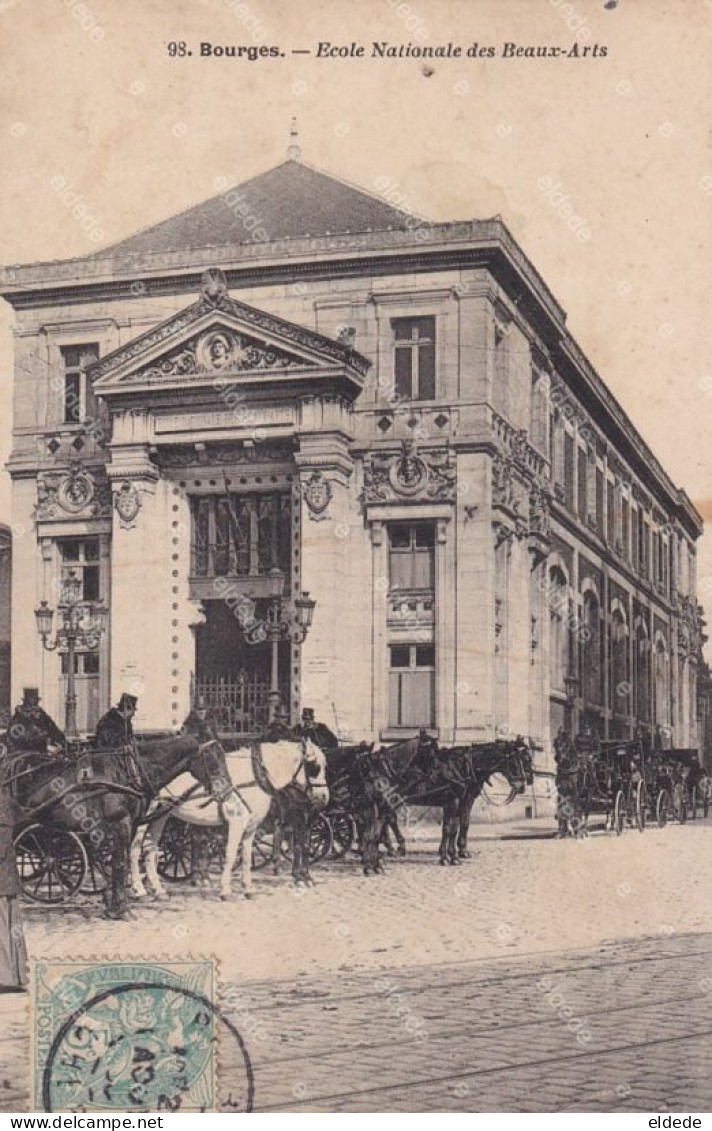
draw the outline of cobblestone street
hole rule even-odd
[[[472,859],[456,869],[438,867],[432,830],[426,830],[407,857],[389,863],[386,876],[363,877],[355,859],[315,867],[316,887],[295,893],[287,876],[257,875],[257,899],[226,902],[187,886],[174,887],[169,902],[136,904],[132,923],[110,923],[98,917],[96,900],[49,911],[30,905],[24,908],[30,955],[154,957],[217,954],[222,987],[240,992],[239,1008],[226,1011],[244,1037],[255,1069],[256,1109],[324,1111],[517,1110],[708,1110],[712,1099],[705,1050],[710,1036],[708,1006],[712,975],[712,919],[710,843],[712,823],[700,822],[614,837],[598,832],[581,842],[555,840],[545,822],[475,829]],[[27,1103],[27,1004],[22,996],[0,998],[0,1108],[20,1111]]]

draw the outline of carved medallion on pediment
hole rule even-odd
[[[232,373],[249,370],[291,369],[305,365],[303,360],[250,337],[238,334],[226,328],[216,327],[189,340],[154,363],[138,371],[135,376],[138,380],[153,382],[172,377],[184,378],[193,375]]]

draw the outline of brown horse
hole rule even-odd
[[[36,752],[11,755],[4,768],[4,784],[9,785],[22,812],[22,825],[38,820],[79,834],[110,863],[109,881],[104,892],[106,918],[128,918],[127,886],[129,873],[129,849],[135,827],[159,792],[182,772],[190,771],[217,801],[225,802],[232,790],[223,750],[203,721],[191,715],[183,732],[174,736],[147,742],[137,742],[134,747],[105,752],[85,751],[74,757],[49,758]]]
[[[467,842],[471,813],[475,801],[493,774],[502,774],[508,781],[513,797],[533,781],[531,752],[527,743],[520,737],[513,741],[497,741],[461,747],[441,748],[431,738],[429,747],[421,736],[418,756],[414,757],[414,740],[379,752],[390,787],[384,790],[383,832],[393,831],[398,841],[400,854],[405,853],[405,842],[398,827],[397,814],[401,805],[441,808],[443,812],[439,856],[441,865],[457,865],[461,859],[469,857]]]

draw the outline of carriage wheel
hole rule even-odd
[[[158,847],[157,869],[159,876],[172,882],[184,882],[191,879],[193,874],[192,845],[192,831],[189,825],[171,816],[165,826]]]
[[[252,870],[261,870],[273,862],[274,840],[273,830],[271,826],[262,825],[258,827],[254,838],[252,850]],[[287,838],[283,834],[282,843],[282,853],[287,859],[291,859],[291,850]]]
[[[34,824],[25,829],[15,839],[16,860],[21,887],[24,895],[35,902],[49,904],[60,904],[78,892],[86,875],[88,864],[86,851],[80,837],[73,832]]]
[[[637,828],[641,833],[645,830],[647,803],[645,784],[642,779],[637,783],[635,799],[635,815]]]
[[[656,805],[656,817],[659,828],[663,828],[667,823],[668,815],[668,811],[670,803],[670,797],[667,789],[661,789],[658,795]]]
[[[673,799],[673,809],[675,817],[681,825],[687,822],[687,810],[684,786],[680,782],[674,786]]]
[[[691,819],[696,820],[698,812],[698,803],[699,799],[698,794],[698,787],[694,785],[691,792]]]
[[[334,856],[342,856],[351,850],[357,838],[357,827],[354,818],[346,810],[338,809],[329,813],[329,820],[331,827],[333,843],[332,852]]]
[[[80,889],[83,894],[98,894],[104,891],[108,885],[111,873],[111,865],[113,857],[111,844],[104,844],[97,848],[92,846],[87,852],[88,869]]]
[[[618,790],[616,794],[614,806],[614,813],[613,828],[617,836],[621,835],[624,827],[625,807],[625,802],[624,795],[622,790]]]
[[[330,821],[323,813],[318,813],[310,823],[309,832],[309,863],[315,863],[327,856],[333,847],[333,836]]]

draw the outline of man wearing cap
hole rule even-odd
[[[127,693],[122,693],[118,704],[107,711],[98,722],[94,740],[95,749],[110,750],[133,744],[133,735],[132,720],[137,710],[138,698]]]
[[[65,749],[66,743],[65,736],[55,722],[40,706],[40,696],[37,688],[24,688],[22,702],[14,711],[8,730],[8,749],[12,751],[34,751],[55,754]]]

